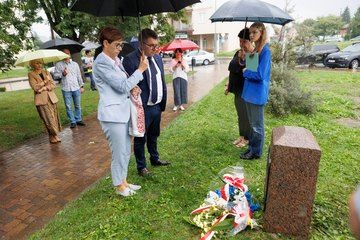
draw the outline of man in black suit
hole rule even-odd
[[[146,28],[141,31],[141,36],[139,36],[141,49],[139,49],[131,53],[124,58],[123,63],[125,69],[130,76],[138,67],[142,50],[148,58],[149,64],[148,70],[144,71],[143,75],[144,79],[137,85],[142,89],[141,95],[145,116],[145,137],[134,137],[134,151],[139,175],[146,177],[150,175],[150,171],[146,168],[145,149],[145,142],[147,145],[148,151],[150,155],[150,161],[153,166],[163,166],[168,165],[171,163],[159,159],[159,154],[157,148],[157,139],[160,133],[161,112],[165,110],[167,97],[167,93],[163,63],[161,57],[157,54],[158,46],[158,36],[153,30]]]

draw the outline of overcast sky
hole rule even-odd
[[[351,15],[352,17],[356,11],[360,6],[360,0],[289,0],[290,6],[294,6],[294,12],[290,15],[297,21],[301,21],[307,18],[314,18],[321,16],[326,16],[330,14],[339,15],[345,8],[347,5],[350,9]],[[40,37],[43,41],[50,40],[50,31],[48,26],[41,24],[35,24],[32,28]],[[284,9],[286,1],[284,0],[261,0],[270,3],[282,9]],[[218,8],[224,2],[228,0],[216,0]],[[214,0],[201,0],[204,1],[216,1]],[[42,18],[46,18],[44,13]]]
[[[330,14],[338,15],[348,6],[350,10],[352,17],[356,11],[360,6],[360,0],[290,0],[290,6],[294,6],[294,12],[291,14],[295,20],[303,20],[307,18],[311,18],[315,19],[316,17],[329,15]],[[285,7],[285,0],[262,0],[272,4],[282,9]]]

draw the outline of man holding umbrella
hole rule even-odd
[[[144,80],[137,85],[142,89],[141,95],[145,116],[145,137],[134,137],[134,151],[137,164],[137,168],[139,175],[145,177],[150,175],[150,171],[146,168],[145,149],[145,143],[147,142],[148,151],[150,155],[150,161],[153,166],[163,166],[168,165],[171,163],[159,159],[159,154],[157,148],[157,139],[160,134],[160,130],[161,112],[165,110],[167,97],[167,91],[166,87],[163,63],[161,57],[157,54],[158,46],[158,35],[152,30],[147,28],[142,30],[139,37],[141,50],[139,49],[131,53],[124,58],[123,65],[128,74],[132,74],[139,66],[141,51],[148,57],[149,65],[148,70],[143,73]]]
[[[67,115],[70,122],[70,128],[75,128],[77,125],[82,126],[86,126],[82,119],[81,106],[81,95],[84,91],[83,85],[84,85],[81,74],[79,66],[76,62],[72,61],[71,58],[67,58],[62,61],[57,63],[55,66],[55,70],[54,74],[55,78],[61,78],[61,84],[62,92],[65,104],[66,110]],[[64,53],[70,55],[71,54],[69,49],[63,49]],[[72,102],[74,103],[75,111],[75,116],[72,108]]]

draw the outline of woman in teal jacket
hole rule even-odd
[[[239,156],[243,159],[249,160],[256,159],[261,157],[265,134],[264,127],[264,107],[268,100],[270,80],[271,64],[271,54],[269,46],[266,42],[267,36],[265,27],[263,23],[256,22],[251,25],[250,30],[250,41],[255,43],[255,50],[259,55],[259,62],[257,71],[252,71],[245,68],[243,75],[245,79],[244,88],[242,93],[242,97],[246,104],[246,108],[249,120],[250,128],[251,128],[250,133],[248,149]]]

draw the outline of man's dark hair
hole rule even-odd
[[[89,50],[85,50],[85,53],[86,55],[92,51]]]
[[[141,38],[141,41],[147,40],[149,38],[158,39],[158,36],[156,32],[151,29],[147,28],[143,29],[142,30],[138,37],[139,41],[140,41]]]
[[[245,28],[241,30],[238,35],[239,38],[242,39],[250,40],[249,33],[250,35],[249,28]]]

